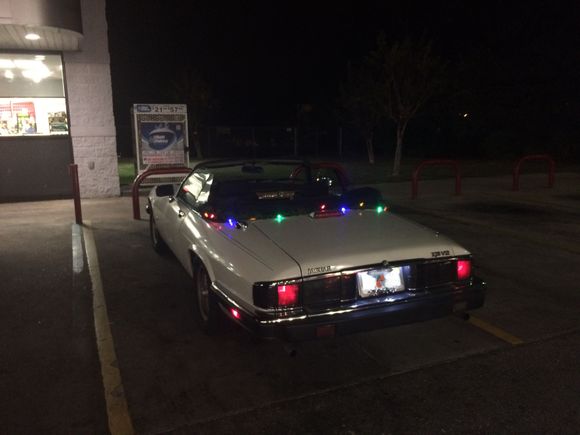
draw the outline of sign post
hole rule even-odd
[[[183,104],[134,104],[131,110],[133,135],[136,153],[137,176],[149,169],[180,167],[189,167],[189,150],[187,116],[187,106]]]

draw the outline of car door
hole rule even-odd
[[[163,218],[165,222],[165,240],[175,254],[179,256],[182,243],[179,238],[180,228],[186,217],[191,211],[200,197],[200,195],[207,180],[207,174],[194,172],[183,181],[174,197],[170,198],[163,212],[164,214]]]

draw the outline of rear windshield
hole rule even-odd
[[[306,214],[315,210],[322,204],[332,207],[338,207],[339,198],[329,194],[329,185],[325,182],[310,181],[308,171],[302,163],[256,163],[202,168],[200,172],[211,173],[206,183],[210,186],[209,195],[205,207],[223,217],[234,217],[238,219],[258,219],[275,217],[279,215],[286,216]]]
[[[221,166],[217,163],[200,168],[200,170],[211,172],[217,181],[235,181],[239,180],[258,181],[280,181],[307,182],[307,177],[304,164],[297,162],[261,162],[257,163],[224,164]]]

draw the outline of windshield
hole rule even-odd
[[[292,179],[295,182],[307,182],[307,172],[302,170],[306,165],[299,161],[254,161],[252,162],[210,162],[205,165],[201,165],[197,168],[202,171],[211,172],[216,180],[221,181],[247,180],[260,181],[288,181]]]
[[[323,180],[322,182],[310,179],[310,171],[304,163],[298,161],[286,162],[269,162],[261,162],[211,163],[199,167],[194,173],[210,173],[209,177],[206,182],[206,186],[211,186],[207,200],[203,206],[203,211],[208,211],[223,219],[233,217],[237,219],[258,219],[305,214],[315,211],[323,204],[327,207],[338,207],[339,197],[329,194],[329,184]]]

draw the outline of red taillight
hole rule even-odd
[[[230,312],[235,319],[239,319],[241,318],[241,314],[240,313],[237,309],[231,307]]]
[[[298,301],[299,291],[299,285],[295,284],[289,285],[277,285],[278,302],[278,306],[283,307],[297,305]]]
[[[457,263],[457,278],[459,281],[469,279],[471,276],[471,260],[458,260]]]

